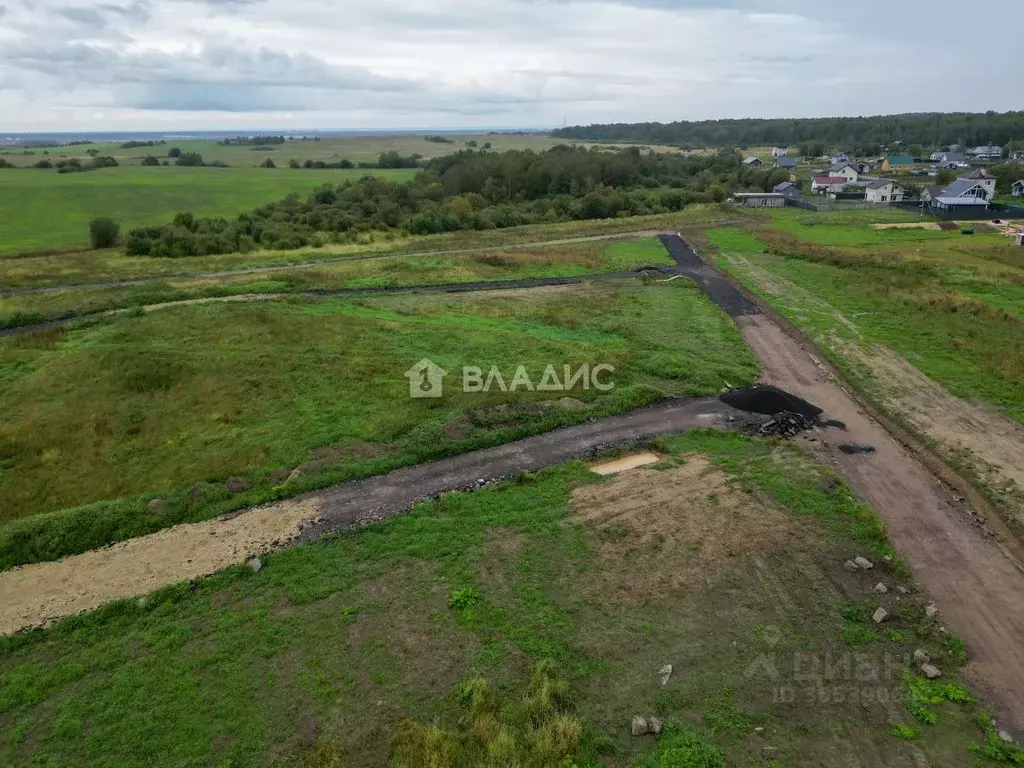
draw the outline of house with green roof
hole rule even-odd
[[[908,155],[892,155],[885,158],[882,164],[881,171],[886,172],[909,167],[915,165],[915,158]]]

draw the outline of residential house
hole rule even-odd
[[[861,161],[862,162],[852,162],[853,166],[857,169],[858,173],[862,176],[869,173],[872,167],[870,163]]]
[[[788,156],[790,150],[785,145],[780,147],[774,147],[772,150],[772,157],[775,159]]]
[[[1013,197],[1020,197],[1024,196],[1024,178],[1013,183],[1011,187],[1011,193]]]
[[[980,161],[990,161],[1002,159],[1003,151],[1002,147],[996,146],[980,146],[968,150],[968,155]]]
[[[865,189],[865,202],[877,203],[900,202],[906,197],[906,189],[899,183],[891,179],[879,178],[869,183]]]
[[[755,157],[748,157],[743,160],[743,165],[749,167],[761,167],[763,164],[759,158]]]
[[[848,184],[846,177],[842,176],[821,176],[812,178],[812,183],[811,190],[812,194],[825,195],[830,193],[839,192]]]
[[[773,192],[781,194],[788,198],[794,199],[800,197],[800,188],[794,182],[781,182],[773,188]]]
[[[899,172],[908,169],[915,164],[915,158],[908,155],[891,155],[884,158],[880,168],[884,172],[894,171]]]
[[[996,193],[996,178],[990,176],[985,169],[978,169],[969,174],[960,176],[958,180],[966,180],[976,182],[982,186],[987,193],[987,199],[991,199],[995,197]]]
[[[830,170],[830,176],[841,176],[845,178],[849,184],[858,181],[860,175],[859,170],[856,164],[851,162],[846,162],[833,165]]]
[[[961,199],[968,202],[976,200],[987,202],[991,197],[988,188],[979,181],[966,178],[962,178],[944,187],[940,186],[929,187],[922,192],[921,200],[934,206],[937,201],[942,199],[949,200]]]
[[[851,160],[850,156],[846,153],[840,153],[835,155],[830,158],[830,165],[835,165],[848,162]]]
[[[761,193],[734,193],[733,198],[734,202],[745,207],[781,207],[785,205],[786,197],[784,194],[774,192],[770,193],[759,192]]]
[[[941,185],[933,185],[925,188],[921,193],[921,200],[926,203],[928,203],[941,196],[943,191],[946,188]]]
[[[786,156],[781,156],[775,159],[775,168],[796,169],[797,167],[797,161],[793,158]]]
[[[1024,162],[1024,150],[1016,150],[1011,153],[1010,160],[1017,162]]]

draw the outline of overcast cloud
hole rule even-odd
[[[1024,5],[1020,0],[995,0],[976,16],[949,0],[853,0],[847,3],[800,0],[350,0],[146,0],[99,2],[76,0],[4,0],[0,7],[0,132],[65,130],[545,127],[570,123],[748,117],[793,117],[925,111],[1024,109],[1019,54]]]

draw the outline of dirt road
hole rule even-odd
[[[93,609],[114,600],[138,596],[167,585],[205,576],[256,555],[285,545],[297,538],[308,540],[329,531],[382,519],[408,510],[418,502],[447,491],[472,489],[487,481],[562,463],[606,447],[638,442],[663,434],[710,426],[737,427],[754,419],[714,398],[693,400],[677,399],[626,414],[601,419],[491,448],[406,468],[217,520],[183,525],[59,561],[40,563],[0,572],[0,633],[8,633]]]

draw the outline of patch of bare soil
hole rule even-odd
[[[971,467],[980,481],[998,495],[1004,509],[1011,517],[1011,522],[1024,528],[1024,426],[983,403],[966,401],[953,395],[906,360],[883,346],[876,346],[868,352],[857,346],[836,341],[837,347],[843,355],[853,357],[873,372],[879,395],[887,408],[899,414],[919,432],[936,441],[940,447]]]
[[[939,224],[932,222],[910,222],[908,223],[878,223],[872,224],[872,228],[880,230],[887,229],[911,229],[940,230]]]
[[[164,586],[208,575],[283,545],[299,535],[301,522],[317,517],[320,503],[315,500],[285,502],[251,510],[242,515],[175,527],[55,562],[33,564],[0,573],[0,594],[5,595],[0,607],[0,633],[6,634],[93,609],[114,600],[143,595]]]
[[[705,582],[728,559],[756,553],[763,555],[782,551],[809,535],[808,522],[754,498],[730,484],[727,476],[702,457],[692,456],[680,467],[662,471],[641,469],[621,474],[608,482],[576,488],[572,495],[573,518],[597,529],[598,555],[610,565],[594,571],[594,578],[603,582],[598,588],[630,604],[666,590]],[[642,570],[620,567],[624,564],[644,563]]]

